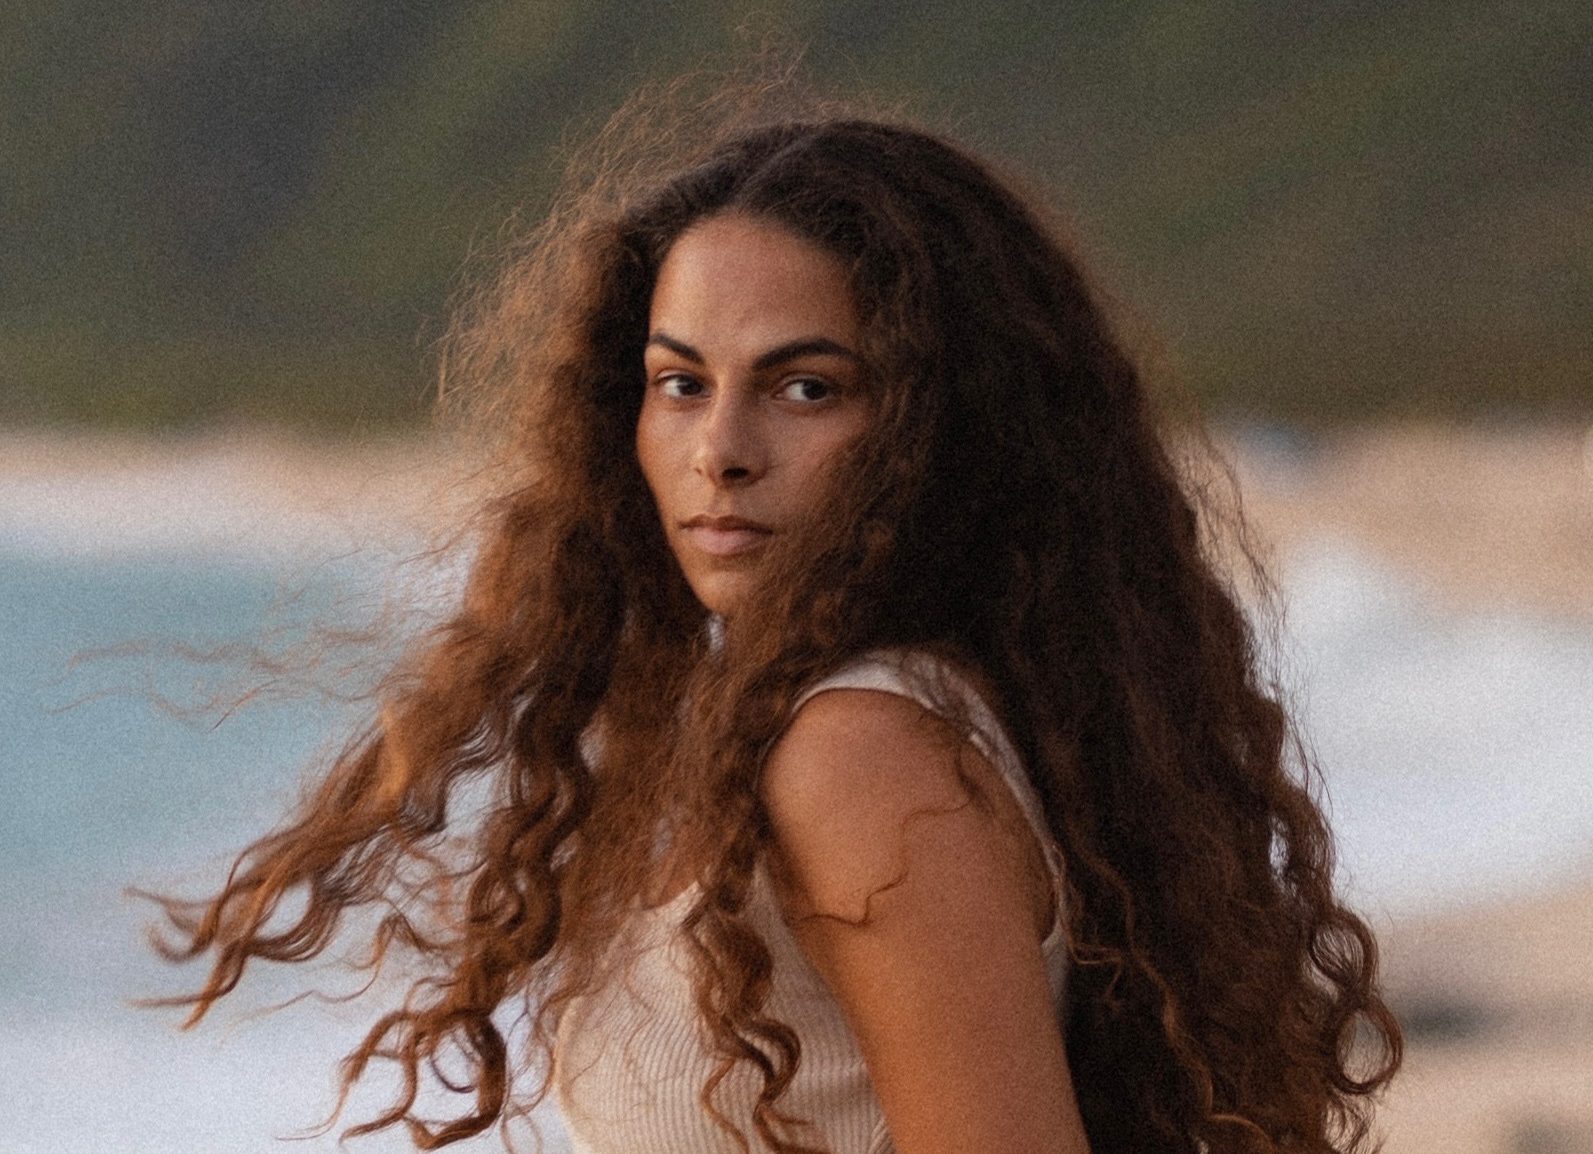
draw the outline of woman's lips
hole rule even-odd
[[[695,548],[708,555],[724,557],[733,556],[759,547],[772,536],[773,531],[766,526],[736,518],[712,518],[700,517],[684,523],[682,529]]]

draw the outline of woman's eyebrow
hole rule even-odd
[[[664,348],[696,364],[704,364],[704,358],[695,348],[661,331],[655,331],[647,338],[646,347],[656,346]]]
[[[810,337],[797,339],[778,346],[760,355],[753,363],[754,370],[763,370],[787,361],[806,356],[839,356],[859,363],[862,359],[853,351],[833,340],[821,337]]]
[[[861,363],[860,355],[840,343],[825,337],[803,337],[784,343],[759,355],[753,363],[753,370],[761,371],[790,360],[806,356],[824,355],[841,357]],[[690,345],[661,331],[655,331],[648,337],[647,346],[664,348],[695,364],[704,364],[704,358],[700,352]]]

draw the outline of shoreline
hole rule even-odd
[[[312,558],[367,549],[385,551],[421,548],[436,534],[439,504],[449,501],[449,461],[432,442],[416,437],[316,442],[264,433],[217,432],[157,437],[0,430],[0,548],[45,556],[83,557],[198,556],[269,562]]]
[[[1502,427],[1391,424],[1347,428],[1312,440],[1270,427],[1215,427],[1212,439],[1233,470],[1245,521],[1275,568],[1286,569],[1290,556],[1320,541],[1342,541],[1365,551],[1445,608],[1478,613],[1521,613],[1593,624],[1593,431],[1563,424]],[[455,465],[438,441],[420,435],[318,442],[266,432],[230,431],[156,437],[0,429],[0,545],[25,551],[84,555],[163,551],[299,553],[366,547],[401,547],[436,539],[462,524],[469,508],[467,486],[451,478]]]

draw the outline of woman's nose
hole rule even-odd
[[[747,484],[761,476],[767,469],[767,447],[758,422],[754,404],[749,398],[724,395],[730,390],[725,390],[707,407],[700,424],[694,453],[693,468],[701,475],[717,485]]]

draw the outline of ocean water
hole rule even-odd
[[[382,564],[353,559],[314,562],[231,540],[204,544],[22,532],[0,521],[0,783],[0,1097],[14,1123],[0,1139],[2,1154],[96,1151],[214,1154],[271,1150],[333,1151],[335,1134],[283,1146],[276,1140],[311,1128],[331,1107],[334,1063],[359,1037],[370,1009],[306,1001],[277,1013],[257,1012],[301,988],[302,975],[257,973],[239,1000],[187,1035],[176,1032],[177,1011],[132,1009],[129,999],[187,989],[198,974],[157,963],[141,939],[152,910],[122,895],[129,884],[200,893],[214,885],[232,850],[260,831],[296,797],[302,769],[352,717],[349,707],[301,695],[255,703],[225,718],[195,704],[250,683],[245,670],[182,660],[172,645],[212,648],[272,630],[275,643],[292,639],[295,621],[339,617],[383,586]],[[1593,629],[1522,615],[1484,617],[1446,612],[1351,545],[1324,540],[1294,556],[1286,572],[1289,674],[1324,776],[1346,893],[1379,924],[1415,911],[1524,891],[1593,867]],[[385,1093],[379,1081],[354,1099],[346,1119],[363,1118]],[[408,1151],[400,1134],[356,1140],[351,1150]],[[131,642],[134,649],[77,660],[86,652]],[[492,1135],[458,1149],[500,1149]],[[162,695],[188,710],[174,714],[157,707]],[[339,989],[335,971],[314,979]],[[549,1122],[550,1151],[563,1146]]]

